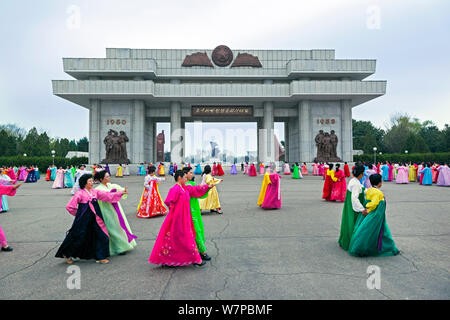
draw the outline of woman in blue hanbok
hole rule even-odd
[[[383,181],[389,181],[389,166],[386,164],[384,164],[381,168],[382,173],[382,177]]]
[[[74,183],[74,179],[71,171],[69,167],[67,167],[64,173],[64,187],[67,188],[73,188]]]
[[[25,182],[26,183],[32,183],[37,182],[36,174],[34,168],[32,167],[30,168],[25,170],[28,172]]]
[[[421,173],[423,176],[422,181],[422,185],[432,185],[432,172],[430,166],[431,165],[427,163],[423,169],[418,173]]]
[[[174,172],[174,166],[171,162],[170,164],[169,171],[169,175],[173,176]]]
[[[57,168],[56,166],[52,166],[50,169],[51,174],[50,179],[52,181],[54,181],[56,178],[56,174]]]
[[[199,164],[197,164],[195,169],[194,172],[195,175],[201,175],[203,172],[201,168],[201,165]]]

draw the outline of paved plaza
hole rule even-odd
[[[74,218],[64,209],[71,196],[69,189],[51,190],[52,183],[42,179],[36,183],[23,184],[15,197],[8,198],[10,211],[0,215],[0,221],[13,252],[0,252],[0,299],[130,299],[134,300],[157,299],[361,299],[450,299],[450,188],[421,186],[417,184],[401,185],[386,182],[383,187],[387,204],[387,221],[397,246],[401,252],[399,256],[376,258],[353,258],[337,245],[343,204],[321,201],[323,181],[320,177],[308,176],[301,180],[293,180],[290,176],[282,178],[282,210],[266,211],[256,206],[263,177],[231,176],[227,174],[218,188],[224,214],[203,213],[208,253],[213,259],[202,267],[189,266],[170,268],[149,264],[148,259],[164,217],[136,219],[136,209],[143,186],[143,177],[131,176],[120,179],[113,177],[111,182],[130,187],[128,199],[121,201],[133,233],[138,236],[136,249],[123,256],[113,256],[107,265],[96,264],[94,260],[75,262],[81,272],[81,289],[68,289],[67,282],[70,276],[65,261],[54,256]],[[368,289],[367,280],[369,276],[367,270],[370,265],[379,266],[381,273],[381,289]],[[159,187],[163,200],[174,182],[171,176]]]

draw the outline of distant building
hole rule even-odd
[[[88,158],[89,156],[89,152],[72,151],[69,151],[66,156],[66,158],[83,157],[84,157]]]

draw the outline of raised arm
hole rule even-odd
[[[92,189],[91,192],[95,192],[95,195],[94,195],[98,200],[111,203],[115,203],[119,201],[122,197],[124,193],[123,191],[111,192],[104,191],[95,189]]]
[[[209,185],[195,185],[197,186],[186,185],[186,189],[188,190],[190,197],[200,198],[201,197],[207,193],[210,188],[213,188]]]

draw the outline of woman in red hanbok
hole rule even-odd
[[[249,168],[249,172],[248,175],[254,177],[252,176],[257,176],[257,174],[255,164],[252,163]]]
[[[48,181],[52,180],[51,179],[51,173],[50,166],[47,170],[46,176],[45,180]]]
[[[344,175],[345,177],[349,177],[351,176],[350,173],[349,167],[347,163],[348,162],[345,162],[344,167]]]
[[[212,174],[213,176],[217,176],[218,175],[218,171],[217,164],[215,162],[213,163]]]
[[[437,167],[435,163],[432,167],[431,165],[432,177],[432,183],[436,183],[437,181],[439,170],[438,172]]]
[[[158,189],[158,184],[166,180],[163,178],[159,178],[155,176],[156,167],[150,166],[148,169],[149,174],[145,177],[144,184],[144,190],[141,197],[137,210],[137,218],[149,218],[160,215],[164,215],[168,212],[163,203]]]
[[[224,175],[224,171],[220,163],[218,163],[217,166],[217,174],[218,176],[222,176]]]
[[[343,170],[340,170],[340,164],[336,164],[335,178],[337,178],[337,181],[333,183],[332,188],[330,200],[344,202],[347,190],[347,186],[344,173]]]
[[[216,184],[206,185],[198,185],[196,186],[186,185],[187,179],[186,174],[181,170],[177,170],[174,175],[176,183],[170,190],[164,202],[169,208],[169,212],[162,225],[148,261],[153,264],[173,266],[182,266],[191,264],[198,265],[203,265],[202,259],[199,253],[195,239],[195,230],[191,214],[190,201],[190,197],[201,197],[211,188]]]
[[[322,199],[329,201],[331,200],[331,193],[333,185],[333,183],[337,181],[337,178],[334,177],[334,171],[332,170],[333,166],[333,164],[329,164],[329,169],[327,169],[327,173],[325,177],[325,181],[324,183]]]

